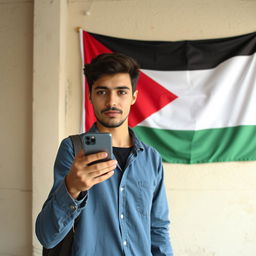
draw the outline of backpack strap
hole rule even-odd
[[[83,148],[83,146],[81,138],[79,134],[75,135],[68,136],[71,138],[71,139],[73,146],[75,157]]]

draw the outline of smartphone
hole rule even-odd
[[[111,159],[112,153],[112,137],[111,133],[85,133],[82,138],[83,146],[84,150],[86,155],[88,155],[100,152],[107,152],[108,156],[104,159],[98,160],[94,162],[90,163],[93,164],[100,162],[103,162]]]

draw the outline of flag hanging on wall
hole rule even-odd
[[[83,63],[90,63],[91,59],[102,53],[109,52],[120,52],[135,58],[141,66],[141,72],[137,87],[139,92],[137,102],[132,107],[129,117],[129,124],[141,140],[157,149],[165,162],[180,163],[199,163],[233,161],[247,161],[256,160],[256,32],[240,36],[219,39],[180,41],[173,42],[161,41],[148,41],[124,39],[96,34],[80,30],[81,48]],[[84,131],[89,128],[95,120],[92,107],[88,100],[88,89],[83,80],[83,89],[84,105],[83,119]]]

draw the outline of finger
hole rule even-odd
[[[117,164],[117,161],[115,160],[109,160],[102,162],[89,165],[88,168],[88,173],[98,172],[99,171],[110,168],[116,168]]]
[[[88,164],[98,160],[104,159],[109,155],[105,152],[101,152],[97,153],[88,155],[85,155],[83,158],[84,164]]]
[[[114,172],[115,171],[110,171],[102,175],[95,178],[94,179],[94,184],[97,184],[102,182],[108,179],[112,176],[113,176]]]
[[[99,169],[96,169],[92,171],[88,172],[88,174],[87,175],[91,177],[89,178],[95,178],[105,174],[106,173],[112,171],[116,169],[116,164],[112,164],[114,165],[111,165],[107,167]]]

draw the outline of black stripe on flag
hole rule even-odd
[[[222,62],[230,58],[237,56],[251,55],[256,52],[256,32],[234,37],[223,38],[219,39],[199,40],[191,40],[170,42],[164,41],[148,41],[124,39],[101,35],[88,32],[92,36],[112,51],[124,53],[136,59],[140,64],[142,69],[165,71],[198,70],[214,68]]]

